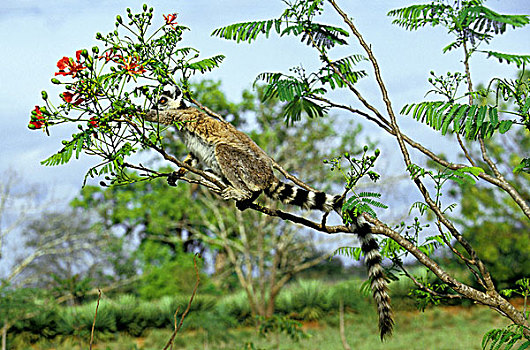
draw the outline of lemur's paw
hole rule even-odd
[[[169,186],[177,186],[177,181],[186,173],[186,169],[185,169],[182,168],[177,171],[172,172],[167,178],[167,182]]]
[[[234,200],[237,202],[243,201],[248,199],[251,198],[252,194],[232,187],[226,187],[221,193],[222,198],[225,200]]]

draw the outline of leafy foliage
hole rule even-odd
[[[498,59],[500,63],[503,63],[504,61],[509,64],[514,63],[517,67],[518,68],[524,67],[525,65],[530,63],[530,55],[518,55],[502,53],[494,51],[480,51],[486,53],[488,58],[493,57]]]
[[[469,41],[473,46],[477,46],[484,40],[487,44],[492,38],[492,34],[503,34],[506,30],[508,25],[514,28],[519,28],[527,25],[530,21],[530,17],[525,15],[507,15],[499,14],[481,4],[485,2],[482,0],[475,0],[456,2],[453,6],[444,4],[442,0],[436,0],[429,4],[412,5],[407,7],[393,10],[388,13],[389,16],[397,18],[392,22],[408,30],[416,30],[427,25],[436,26],[441,25],[447,28],[448,32],[456,35],[456,40],[445,47],[444,52],[449,51],[462,46],[465,42]]]
[[[134,14],[127,8],[126,21],[119,14],[116,18],[116,30],[105,35],[97,32],[96,39],[101,46],[78,50],[74,57],[63,57],[57,64],[58,70],[52,80],[52,84],[64,86],[65,91],[60,95],[60,103],[56,106],[45,90],[41,93],[46,106],[38,106],[31,112],[29,127],[33,129],[42,129],[48,133],[55,126],[66,123],[75,123],[79,131],[68,140],[64,140],[62,150],[41,162],[47,166],[63,165],[74,158],[78,159],[82,153],[98,157],[101,161],[87,171],[86,178],[104,175],[107,182],[102,184],[124,184],[155,177],[153,173],[144,173],[138,178],[123,170],[129,165],[126,160],[140,149],[159,147],[162,139],[160,133],[165,129],[145,123],[142,117],[143,112],[167,85],[181,85],[189,98],[191,94],[189,81],[190,77],[198,73],[206,73],[220,66],[224,59],[222,54],[203,59],[199,58],[199,51],[194,48],[180,46],[184,33],[190,29],[175,22],[177,14],[164,15],[164,22],[159,28],[151,29],[154,10],[145,5],[140,13]]]
[[[283,113],[285,114],[287,123],[291,123],[300,120],[302,112],[305,112],[310,118],[323,117],[326,111],[325,107],[317,103],[311,99],[315,93],[320,93],[321,91],[311,89],[315,82],[308,79],[303,75],[303,71],[300,69],[301,75],[298,77],[288,76],[281,73],[262,73],[255,79],[264,81],[268,83],[263,96],[263,100],[267,101],[273,98],[288,102],[283,109]]]
[[[509,350],[513,348],[519,342],[520,345],[515,349],[520,350],[526,349],[530,347],[530,339],[524,336],[523,331],[523,327],[515,325],[510,325],[506,327],[501,329],[493,329],[489,331],[484,335],[481,346],[483,350],[495,350],[500,349]]]
[[[415,104],[408,104],[404,106],[400,113],[406,115],[411,114],[413,118],[432,127],[433,129],[438,130],[444,135],[449,131],[463,135],[468,139],[489,138],[497,131],[504,133],[510,129],[513,123],[513,120],[499,120],[498,111],[497,107],[458,104],[447,102],[436,101],[434,102],[423,102]]]
[[[186,67],[192,70],[197,70],[202,73],[205,73],[219,67],[225,57],[224,55],[216,55],[211,58],[205,59],[202,60],[189,63]]]

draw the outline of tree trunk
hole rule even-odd
[[[6,319],[2,328],[2,345],[1,350],[7,350],[7,333],[9,326],[7,319]]]

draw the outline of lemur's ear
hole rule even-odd
[[[162,94],[163,95],[170,97],[172,99],[176,98],[175,97],[175,96],[171,90],[169,88],[168,90],[164,90]]]
[[[178,86],[175,86],[175,91],[173,97],[175,99],[176,99],[182,96],[183,94],[181,90]]]

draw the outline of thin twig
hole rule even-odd
[[[180,309],[180,305],[179,305],[176,310],[174,314],[174,331],[176,332],[178,327],[177,322],[177,315]],[[170,350],[173,350],[173,346],[174,344],[172,341],[171,345]]]
[[[463,297],[462,295],[458,294],[444,294],[437,292],[430,288],[426,286],[415,278],[415,277],[408,272],[400,262],[398,265],[408,278],[419,288],[431,294],[442,298],[453,299],[462,299]]]
[[[277,163],[271,158],[272,162],[274,168],[280,172],[283,176],[297,185],[309,191],[316,192],[320,192],[305,183],[285,170],[282,166]]]
[[[90,340],[89,349],[92,350],[93,341],[94,337],[94,333],[97,316],[99,304],[101,296],[101,291],[102,290],[98,289],[98,297],[96,306],[95,313],[92,326],[91,332],[91,336]]]
[[[459,133],[456,133],[456,137],[461,148],[464,153],[465,156],[468,160],[472,166],[476,166],[475,162],[474,162],[469,153],[467,149],[463,143]]]
[[[344,302],[342,298],[341,298],[339,302],[339,331],[341,340],[344,350],[351,350],[351,348],[347,342],[346,336],[345,336],[344,315]]]
[[[199,273],[195,256],[193,258],[195,271],[196,273],[196,282],[189,301],[186,309],[180,319],[180,321],[178,325],[175,329],[168,342],[164,348],[163,349],[163,350],[167,350],[170,346],[172,346],[174,339],[176,335],[181,328],[183,324],[185,318],[189,312],[193,300],[196,294],[199,284],[200,280],[200,276]],[[176,325],[176,320],[175,323]]]
[[[224,118],[223,116],[215,112],[209,108],[201,104],[200,102],[193,98],[191,98],[191,101],[199,107],[199,109],[203,110],[207,114],[218,119],[223,122],[228,123]]]

